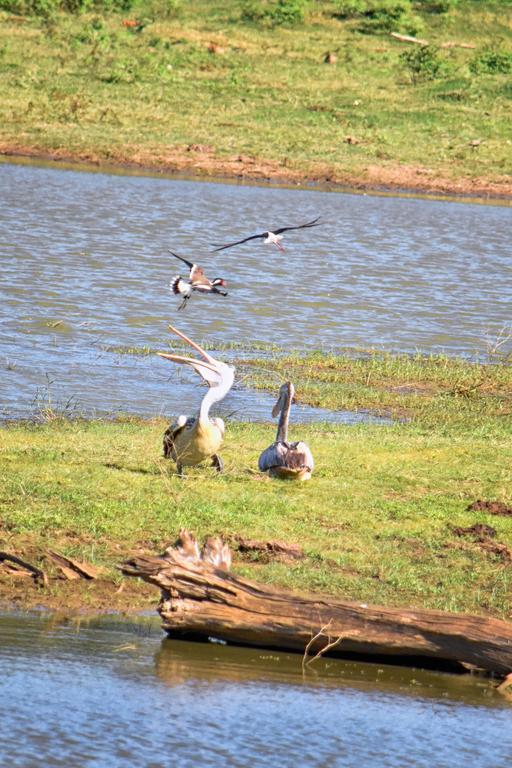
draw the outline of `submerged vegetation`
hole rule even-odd
[[[481,177],[504,185],[510,169],[511,129],[512,6],[508,0],[443,0],[423,2],[419,0],[242,0],[181,2],[177,0],[0,0],[1,148],[53,153],[58,156],[236,175],[363,181],[409,186],[431,184],[434,177],[453,179]],[[417,35],[429,45],[407,45],[390,37],[390,31]]]
[[[261,389],[270,389],[275,381],[286,377],[299,383],[299,400],[313,406],[338,410],[364,410],[398,419],[411,419],[417,424],[438,429],[454,427],[464,431],[480,430],[512,433],[512,367],[507,356],[497,358],[494,364],[472,362],[442,355],[420,355],[394,354],[372,350],[364,352],[327,353],[319,352],[276,356],[240,361],[239,365],[246,373],[246,384]]]
[[[275,380],[294,379],[300,400],[337,408],[370,408],[408,417],[390,424],[328,425],[290,425],[290,439],[306,440],[316,460],[313,480],[299,487],[272,480],[257,471],[258,455],[274,439],[275,425],[229,423],[223,456],[227,472],[222,476],[206,466],[187,470],[187,479],[179,480],[171,464],[161,459],[162,420],[68,421],[46,411],[44,423],[5,425],[1,432],[0,472],[5,479],[0,491],[0,549],[13,549],[41,565],[47,547],[103,567],[113,598],[121,579],[114,566],[134,552],[161,552],[183,525],[201,536],[218,533],[234,541],[237,536],[301,544],[306,557],[286,563],[256,554],[235,558],[236,569],[252,578],[296,589],[325,591],[349,599],[400,606],[421,606],[511,618],[512,506],[512,372],[505,362],[486,367],[455,360],[370,354],[357,359],[318,353],[306,356],[264,360],[267,379],[257,383],[275,391]],[[54,582],[51,592],[65,602],[77,583]],[[488,506],[468,508],[477,500],[501,500],[505,509],[501,516]],[[9,578],[0,575],[0,595],[9,596]],[[155,597],[144,591],[144,601],[129,597],[132,605],[149,604]],[[45,597],[34,589],[24,601],[42,602]],[[87,585],[87,600],[94,606],[96,585]]]

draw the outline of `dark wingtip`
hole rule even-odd
[[[181,278],[180,274],[172,279],[170,283],[170,287],[172,291],[175,295],[179,295],[180,293],[178,286],[181,279]]]

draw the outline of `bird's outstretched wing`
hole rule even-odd
[[[250,240],[266,238],[270,232],[277,235],[287,231],[308,228],[320,225],[319,216],[316,219],[301,225],[287,227],[283,227],[272,230],[268,230],[259,234],[250,236],[241,240],[215,247],[213,252],[219,251],[250,241]]]
[[[272,230],[274,234],[278,235],[286,231],[296,230],[300,229],[313,227],[322,225],[320,221],[319,222],[320,217],[318,217],[311,221],[304,224],[295,226],[278,228],[279,229]]]
[[[194,264],[186,259],[173,252],[169,249],[168,248],[168,252],[176,258],[180,260],[186,264],[191,270],[194,266]]]
[[[261,238],[265,238],[268,234],[266,230],[266,232],[248,237],[241,240],[219,246],[214,248],[214,252],[223,250],[248,241]],[[211,245],[217,245],[216,243]]]
[[[203,269],[199,266],[193,263],[173,252],[169,249],[169,253],[189,266],[190,269],[189,278],[192,284],[208,284],[209,286],[210,281],[206,277]]]

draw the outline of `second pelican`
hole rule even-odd
[[[310,479],[314,465],[313,457],[308,446],[303,441],[288,443],[288,424],[291,405],[295,391],[292,382],[287,382],[280,387],[278,400],[272,411],[272,416],[276,417],[280,413],[277,433],[275,442],[261,453],[258,464],[260,471],[267,472],[272,477],[304,481]]]
[[[183,476],[183,466],[194,466],[208,459],[212,459],[212,464],[220,473],[223,469],[223,461],[217,453],[223,441],[225,429],[224,421],[220,418],[209,418],[209,411],[212,405],[225,397],[233,385],[235,369],[230,366],[215,359],[199,346],[182,333],[172,326],[168,326],[172,331],[199,352],[203,360],[175,354],[157,353],[162,357],[173,362],[190,366],[207,382],[209,388],[202,400],[197,417],[179,416],[177,420],[169,426],[164,435],[164,456],[175,460],[178,474]]]

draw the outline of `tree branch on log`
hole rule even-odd
[[[324,654],[338,646],[345,638],[345,636],[341,635],[333,641],[331,641],[331,636],[324,631],[330,627],[332,620],[331,618],[328,624],[324,625],[316,635],[314,635],[308,643],[305,649],[302,661],[302,668],[304,673],[307,666],[313,663],[313,662]],[[327,637],[327,644],[317,652],[315,656],[307,661],[309,651],[314,642],[322,636]]]
[[[171,636],[206,639],[213,637],[237,644],[297,651],[307,656],[310,651],[321,655],[334,651],[339,655],[353,654],[405,659],[418,665],[420,657],[464,668],[469,664],[504,676],[512,670],[512,624],[497,619],[417,609],[400,609],[339,600],[330,596],[313,594],[303,595],[256,583],[234,575],[222,567],[185,555],[179,550],[168,546],[163,557],[136,556],[119,566],[125,575],[139,577],[161,589],[161,599],[158,609],[163,621],[163,627]],[[325,628],[330,634],[325,643]]]
[[[5,561],[9,561],[20,566],[31,574],[36,582],[39,582],[44,587],[48,586],[48,579],[46,573],[42,570],[17,556],[3,551],[0,551],[0,562]]]

